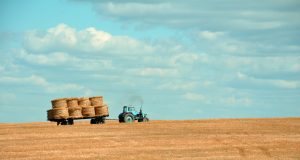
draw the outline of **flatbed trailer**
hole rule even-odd
[[[104,124],[106,120],[106,116],[107,117],[110,115],[107,115],[103,116],[98,116],[82,117],[75,117],[77,118],[72,117],[59,119],[48,119],[48,121],[55,122],[57,122],[57,125],[72,125],[74,124],[74,120],[90,119],[90,124]]]

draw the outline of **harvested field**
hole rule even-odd
[[[203,120],[175,121],[152,121],[148,123],[120,124],[116,121],[109,121],[103,125],[91,125],[86,121],[81,122],[75,121],[74,126],[56,126],[56,123],[45,122],[35,123],[13,124],[0,124],[0,159],[44,159],[59,160],[100,159],[108,160],[133,159],[153,160],[158,159],[186,159],[190,160],[195,159],[280,159],[300,159],[300,118],[279,118],[277,119],[235,119]]]

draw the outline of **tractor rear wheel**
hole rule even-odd
[[[133,115],[129,114],[126,114],[124,117],[124,122],[127,123],[132,123],[134,120]]]
[[[121,114],[120,113],[118,117],[119,119],[119,123],[124,123],[124,117],[122,113]]]

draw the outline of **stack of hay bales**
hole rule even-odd
[[[109,116],[108,110],[108,106],[107,105],[103,103],[103,97],[101,96],[95,96],[97,97],[93,97],[87,98],[88,97],[76,98],[65,98],[55,99],[51,101],[52,103],[52,109],[48,110],[47,112],[48,120],[65,119],[70,118],[77,119],[82,118],[86,118],[98,116]]]
[[[78,98],[68,98],[67,100],[67,104],[68,108],[69,118],[80,118],[82,117],[81,108],[80,106],[79,108],[78,102]]]
[[[98,116],[109,116],[108,107],[105,103],[104,105],[100,106],[95,106],[95,115]]]
[[[108,108],[107,104],[104,104],[103,101],[103,97],[101,96],[99,97],[90,97],[91,104],[94,108],[96,117],[97,116],[109,116]]]
[[[67,105],[67,99],[65,98],[61,98],[59,99],[55,99],[51,101],[52,105],[52,109],[47,111],[48,120],[49,119],[65,119],[69,117],[69,115]]]
[[[95,116],[95,112],[93,107],[91,105],[90,99],[88,98],[84,98],[86,97],[80,99],[80,106],[82,109],[82,115],[85,117],[93,117]]]

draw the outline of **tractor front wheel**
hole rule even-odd
[[[134,120],[133,115],[129,114],[126,114],[124,117],[124,122],[127,123],[132,123]]]
[[[149,120],[146,116],[143,120],[143,122],[148,122]]]

